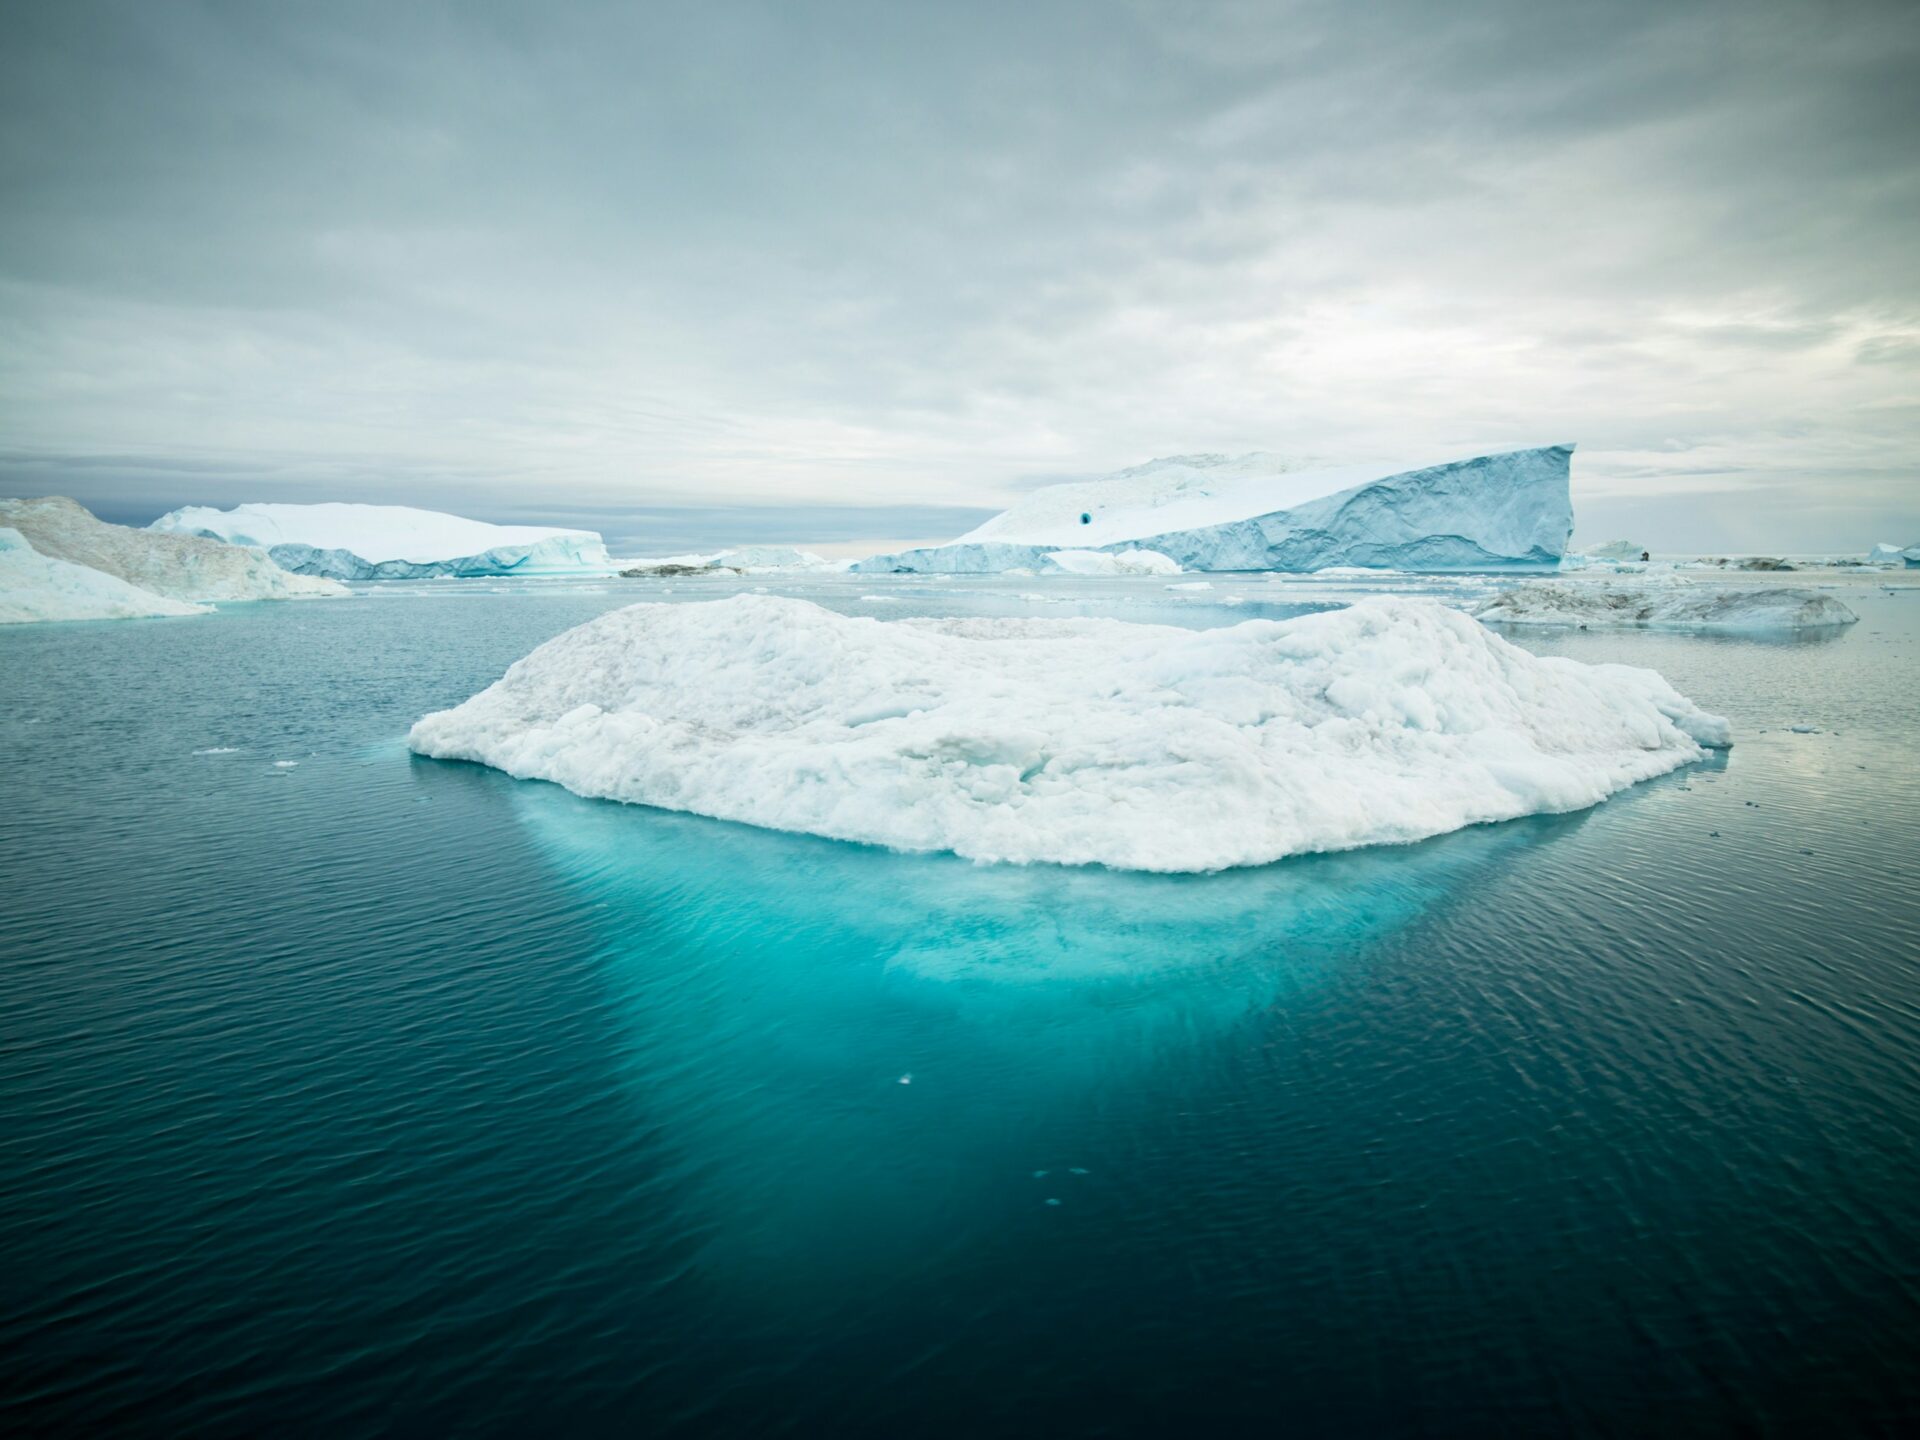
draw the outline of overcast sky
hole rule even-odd
[[[1182,452],[1263,449],[1339,460],[1573,440],[1580,539],[1627,536],[1657,548],[1854,549],[1920,535],[1920,3],[1295,3],[453,4],[4,2],[0,38],[0,493],[68,493],[128,520],[192,501],[347,498],[422,504],[497,519],[593,520],[633,550],[748,538],[856,543],[946,538],[1029,487]]]

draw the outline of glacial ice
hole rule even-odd
[[[827,559],[814,553],[787,546],[746,546],[709,554],[687,554],[619,560],[612,562],[625,577],[674,576],[700,572],[756,574],[799,572],[838,572],[848,568],[847,564]]]
[[[1174,575],[1182,573],[1179,565],[1166,555],[1143,549],[1122,549],[1111,552],[1084,550],[1064,550],[1047,553],[1042,558],[1041,573],[1065,573],[1079,576]]]
[[[607,575],[615,570],[598,532],[530,526],[503,526],[413,507],[326,502],[313,504],[272,503],[244,504],[225,511],[205,506],[187,506],[162,516],[148,528],[264,548],[283,569],[341,580],[416,579],[452,576]]]
[[[107,573],[37,552],[18,529],[0,526],[0,624],[199,615],[207,612],[206,607],[158,595]]]
[[[477,762],[595,796],[912,851],[949,851],[981,861],[1050,862],[1178,872],[1260,864],[1298,853],[1411,841],[1480,822],[1583,807],[1730,743],[1727,722],[1702,711],[1650,670],[1533,656],[1462,614],[1432,602],[1377,598],[1337,611],[1198,632],[1102,619],[854,619],[793,598],[741,595],[703,604],[639,604],[608,613],[538,647],[477,696],[415,724],[409,745],[424,756]]]
[[[1479,619],[1495,624],[1714,629],[1736,631],[1792,631],[1838,627],[1854,623],[1858,616],[1838,599],[1811,590],[1773,586],[1735,587],[1674,579],[1658,585],[1629,585],[1598,582],[1532,582],[1512,588],[1480,604],[1474,612]]]
[[[1065,546],[1110,551],[1127,544],[1165,554],[1183,569],[1313,571],[1335,566],[1424,570],[1554,567],[1573,528],[1569,481],[1572,445],[1514,451],[1424,467],[1377,465],[1303,470],[1271,455],[1198,455],[1159,460],[1100,480],[1045,487],[951,544],[871,557],[853,567],[864,572],[998,573],[1017,568],[1039,569],[1044,556]]]
[[[1646,551],[1641,545],[1624,539],[1580,548],[1579,554],[1592,559],[1608,561],[1639,561]]]
[[[1866,557],[1866,563],[1872,565],[1901,566],[1920,566],[1920,544],[1905,547],[1884,543],[1875,544]]]
[[[185,601],[247,601],[344,597],[352,593],[337,582],[315,576],[293,574],[277,565],[261,550],[188,535],[157,532],[104,522],[73,500],[61,496],[0,501],[0,524],[18,529],[38,553],[104,572],[157,595]]]

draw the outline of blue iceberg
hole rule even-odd
[[[1266,570],[1308,572],[1337,566],[1414,570],[1554,569],[1567,548],[1573,522],[1570,492],[1571,444],[1491,454],[1419,468],[1383,466],[1295,469],[1269,454],[1174,456],[1094,481],[1046,487],[951,544],[873,556],[852,567],[863,573],[996,573],[1014,569],[1048,570],[1054,552],[1148,549],[1196,571]]]

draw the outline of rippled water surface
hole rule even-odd
[[[664,1434],[1897,1433],[1920,1416],[1920,592],[1848,582],[1859,626],[1805,643],[1543,630],[1530,648],[1651,665],[1737,726],[1734,751],[1581,813],[1479,828],[1430,842],[1198,878],[972,866],[612,805],[405,752],[409,722],[466,696],[549,635],[631,598],[704,599],[731,586],[710,582],[388,587],[349,602],[230,607],[210,619],[0,629],[0,1423],[12,1431],[354,1434],[365,1430]],[[1334,587],[1229,581],[1177,595],[1158,583],[846,578],[781,585],[857,613],[1101,613],[1201,626],[1334,604]]]

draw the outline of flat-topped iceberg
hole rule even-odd
[[[103,522],[71,498],[47,497],[0,501],[0,524],[19,530],[38,553],[107,573],[153,594],[184,601],[248,601],[343,597],[352,593],[337,582],[316,576],[293,574],[277,565],[261,550],[188,535],[158,532]]]
[[[614,562],[623,577],[679,576],[709,572],[715,574],[759,574],[801,572],[838,572],[848,568],[847,563],[830,560],[811,552],[787,546],[747,546],[709,554],[684,554],[660,557],[645,557]]]
[[[1313,571],[1338,566],[1424,570],[1554,567],[1571,534],[1570,444],[1486,455],[1437,465],[1373,465],[1299,469],[1270,454],[1174,456],[1094,481],[1045,487],[951,544],[871,557],[853,567],[862,572],[994,573],[1017,568],[1038,570],[1049,551],[1139,548],[1163,554],[1183,569]]]
[[[1181,567],[1168,556],[1149,550],[1128,548],[1111,551],[1065,550],[1044,554],[1041,563],[1041,573],[1053,572],[1092,577],[1142,575],[1173,575],[1181,573]]]
[[[594,796],[912,851],[949,851],[981,861],[1084,863],[1152,871],[1210,871],[1310,852],[1412,841],[1479,822],[1582,807],[1729,743],[1729,729],[1647,670],[1533,656],[1460,613],[1431,602],[1376,598],[1344,610],[1199,632],[1101,619],[855,619],[794,599],[748,594],[703,604],[640,604],[608,613],[538,647],[477,696],[415,724],[409,742],[420,755],[478,762]]]
[[[1483,602],[1474,611],[1478,618],[1495,624],[1710,629],[1737,631],[1788,631],[1833,628],[1855,623],[1857,615],[1836,598],[1815,591],[1777,586],[1742,587],[1672,581],[1657,585],[1551,582],[1523,584]]]
[[[0,526],[0,624],[199,615],[207,612],[205,607],[155,594],[107,573],[37,552],[18,529]]]
[[[245,504],[226,510],[190,505],[154,520],[152,530],[198,536],[265,549],[277,564],[293,572],[342,580],[415,579],[445,576],[609,575],[614,570],[599,533],[585,530],[498,525],[413,507],[326,502]]]

